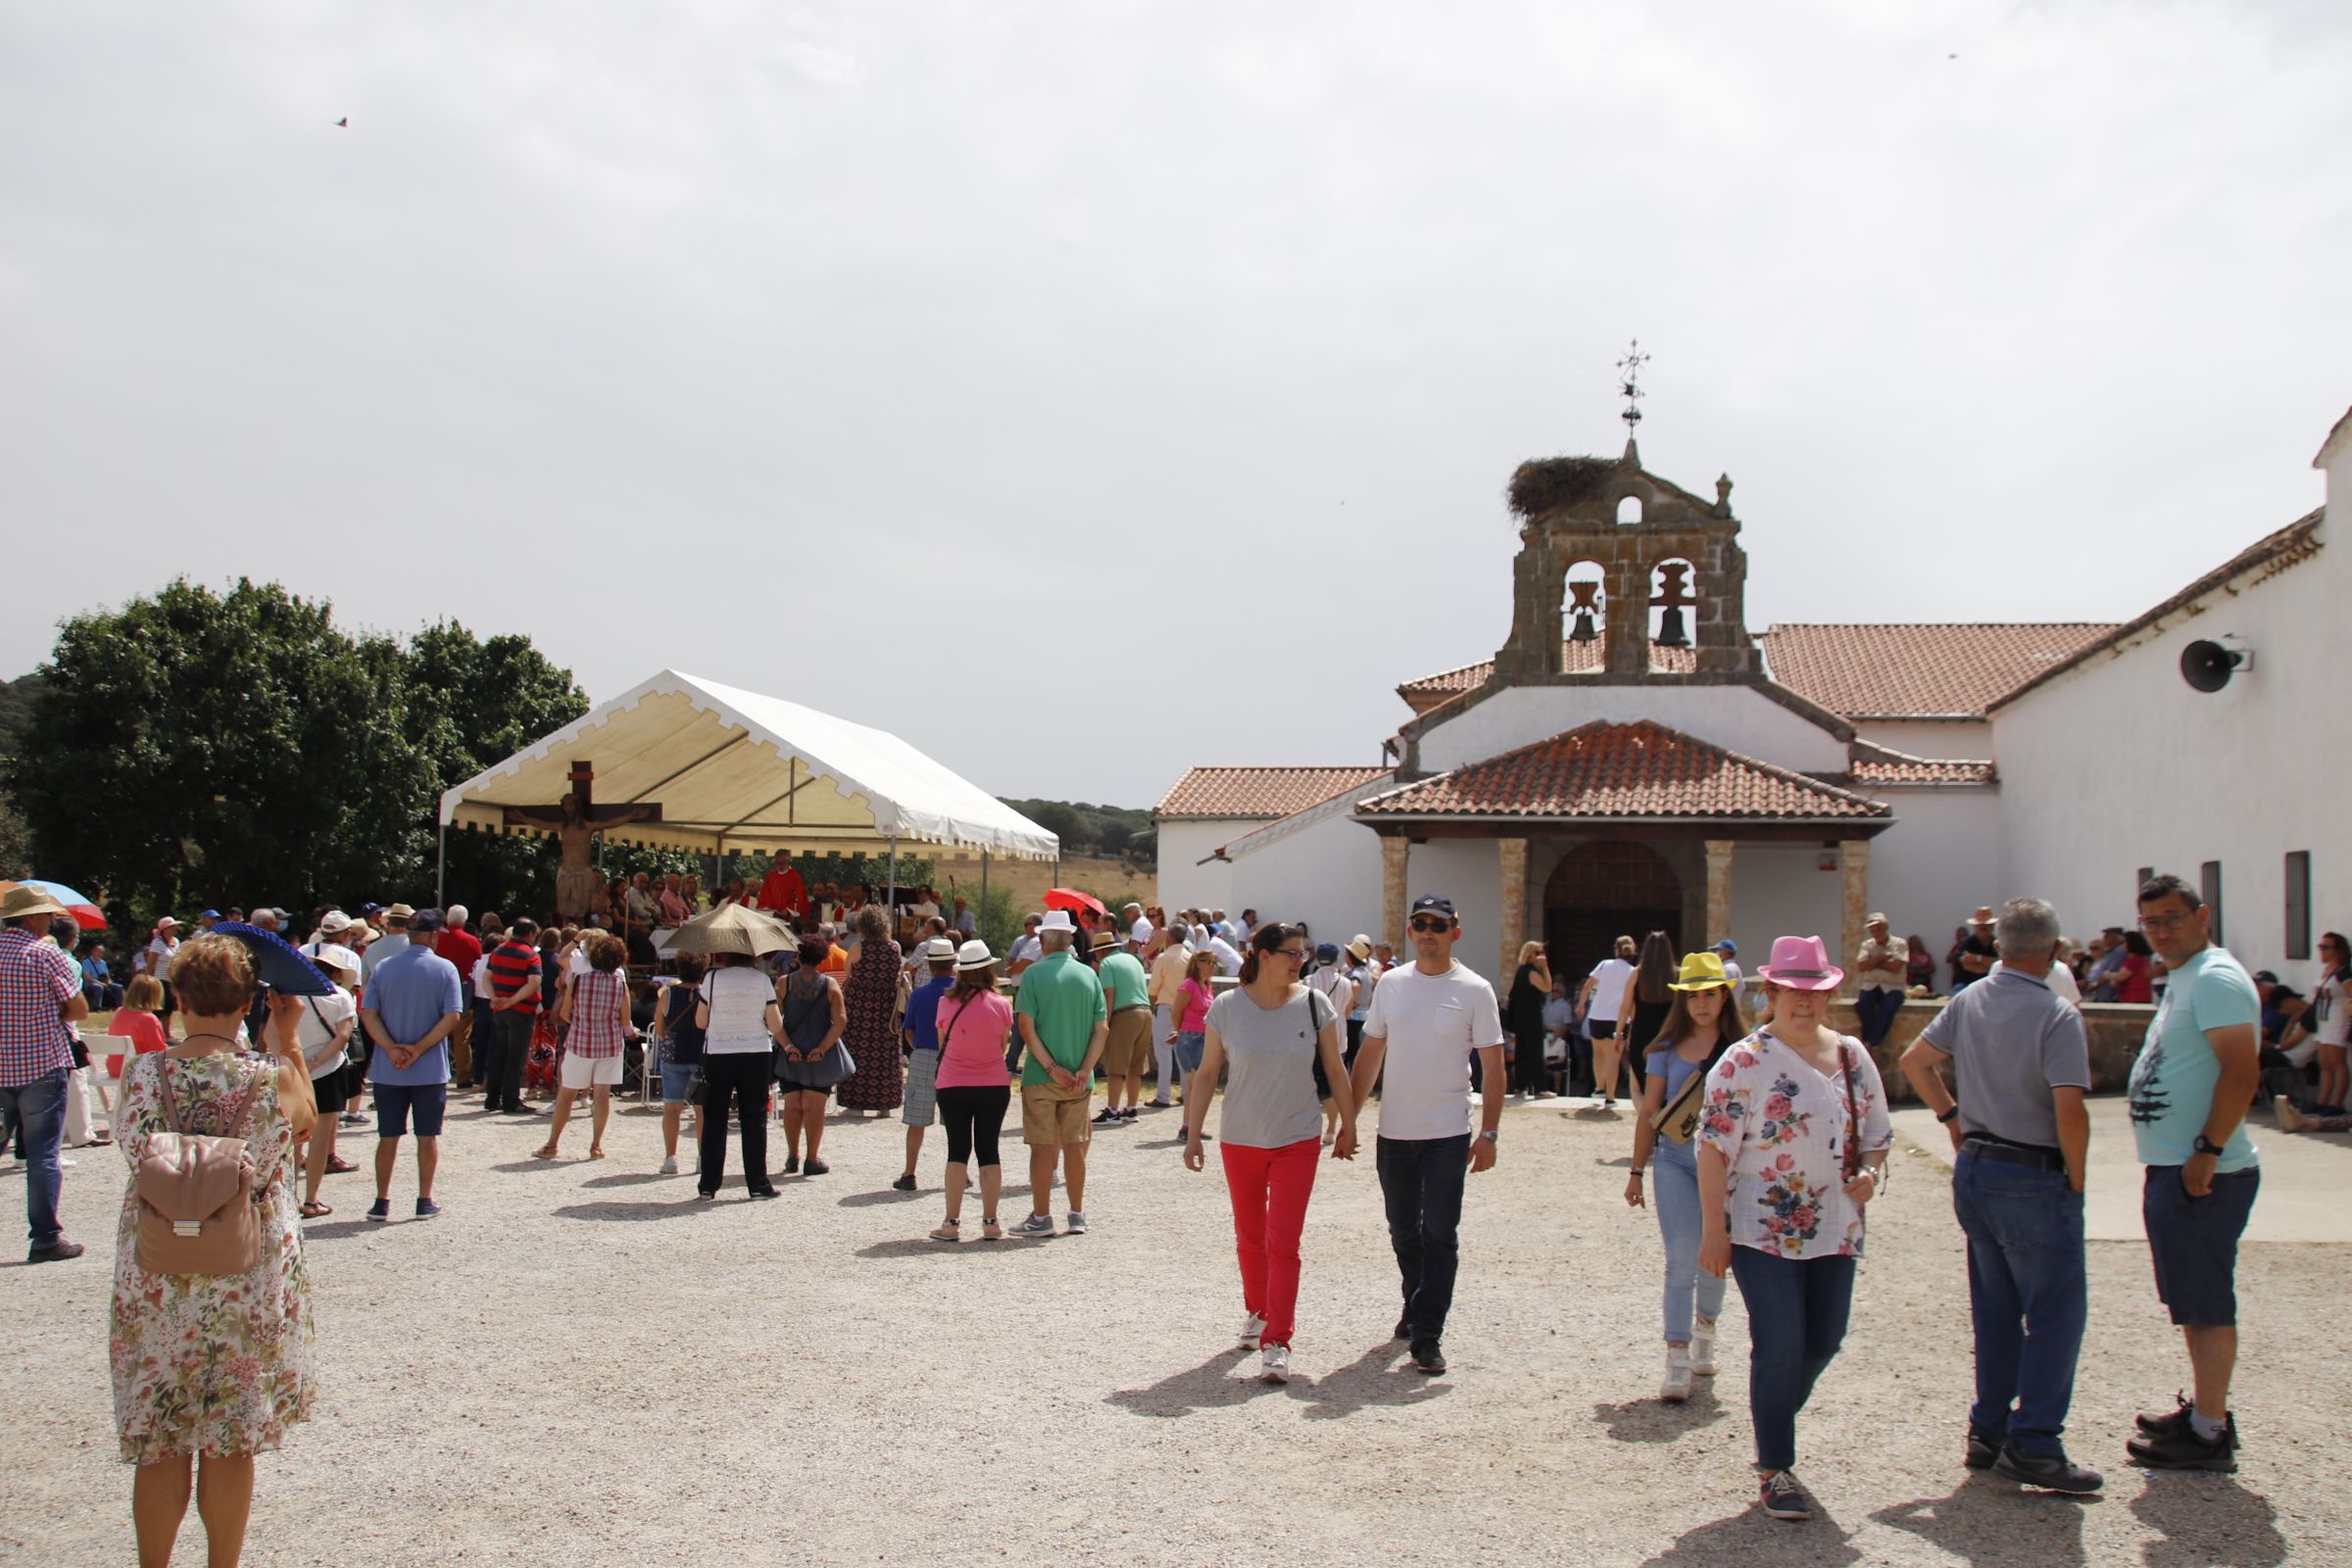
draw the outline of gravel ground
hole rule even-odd
[[[1230,1337],[1241,1313],[1220,1177],[1182,1171],[1171,1111],[1099,1140],[1087,1237],[945,1248],[921,1238],[938,1217],[942,1150],[934,1134],[917,1195],[897,1195],[899,1123],[836,1119],[825,1178],[787,1180],[781,1201],[694,1203],[691,1177],[658,1178],[659,1122],[643,1110],[616,1114],[607,1162],[528,1160],[545,1123],[491,1122],[462,1102],[445,1143],[440,1220],[368,1226],[366,1175],[329,1178],[336,1214],[309,1231],[326,1380],[318,1417],[261,1466],[249,1564],[664,1564],[678,1562],[1322,1562],[2193,1564],[2344,1560],[2343,1399],[2352,1365],[2342,1335],[2294,1330],[2341,1316],[2345,1248],[2255,1244],[2240,1264],[2249,1354],[2237,1391],[2246,1450],[2237,1476],[2144,1475],[2120,1464],[2132,1410],[2168,1406],[2186,1364],[2154,1298],[2142,1247],[2093,1244],[2091,1320],[2071,1437],[2076,1456],[2109,1472],[2108,1495],[2086,1503],[2023,1494],[1958,1464],[1970,1377],[1963,1262],[1942,1168],[1908,1151],[1877,1216],[1849,1341],[1800,1424],[1800,1468],[1828,1516],[1791,1526],[1753,1513],[1738,1291],[1725,1314],[1725,1371],[1685,1407],[1659,1405],[1655,1224],[1620,1200],[1631,1124],[1537,1105],[1511,1109],[1499,1167],[1472,1180],[1446,1378],[1421,1379],[1386,1339],[1397,1298],[1371,1161],[1326,1166],[1308,1221],[1295,1381],[1261,1386]],[[128,1470],[117,1462],[105,1355],[112,1222],[123,1180],[118,1155],[92,1149],[67,1176],[68,1232],[92,1248],[77,1263],[0,1271],[13,1374],[0,1384],[10,1452],[0,1560],[61,1567],[129,1562]],[[0,1177],[0,1205],[16,1213],[22,1176]],[[202,1560],[192,1514],[179,1555]]]

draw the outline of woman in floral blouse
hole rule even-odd
[[[132,1508],[140,1563],[167,1563],[193,1490],[214,1563],[238,1561],[251,1503],[255,1453],[277,1449],[289,1425],[309,1419],[314,1400],[312,1305],[296,1211],[294,1144],[315,1119],[314,1101],[297,1035],[301,1000],[273,995],[270,1004],[270,1051],[257,1054],[239,1051],[237,1035],[253,997],[255,972],[245,947],[227,936],[207,936],[181,945],[172,971],[186,1034],[167,1052],[137,1056],[125,1077],[117,1139],[132,1171],[118,1233],[110,1344],[115,1406],[123,1460],[135,1464]],[[234,1275],[152,1274],[139,1265],[136,1171],[157,1132],[244,1137],[252,1154],[262,1249],[254,1268]],[[173,1116],[162,1098],[167,1075]]]
[[[1795,1417],[1843,1340],[1864,1234],[1864,1208],[1878,1188],[1891,1139],[1884,1087],[1870,1055],[1857,1040],[1827,1029],[1822,1021],[1843,974],[1817,936],[1777,938],[1769,963],[1760,969],[1771,1012],[1769,1022],[1726,1053],[1710,1076],[1697,1156],[1702,1222],[1699,1267],[1713,1276],[1735,1275],[1746,1307],[1751,1341],[1750,1400],[1764,1511],[1774,1518],[1810,1519],[1815,1505],[1793,1475]]]

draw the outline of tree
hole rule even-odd
[[[26,820],[36,859],[63,875],[86,878],[124,930],[182,904],[191,890],[246,901],[312,901],[327,888],[380,886],[422,852],[423,757],[403,730],[404,671],[399,648],[383,638],[356,641],[332,627],[328,606],[242,579],[224,596],[180,579],[153,597],[67,621],[0,776]]]

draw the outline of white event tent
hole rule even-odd
[[[1029,858],[1058,858],[1058,838],[899,738],[786,701],[666,669],[441,796],[440,827],[545,835],[582,763],[590,765],[593,804],[600,813],[658,808],[659,813],[595,829],[618,841],[700,853],[891,854],[904,839]],[[517,825],[509,808],[526,808],[544,820]]]

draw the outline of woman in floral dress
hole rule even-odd
[[[135,1466],[131,1505],[142,1568],[168,1563],[193,1489],[214,1563],[237,1560],[251,1504],[255,1453],[277,1449],[289,1425],[309,1419],[314,1398],[314,1322],[296,1209],[294,1144],[314,1120],[315,1108],[296,1032],[301,1000],[274,996],[270,1004],[271,1053],[259,1055],[238,1052],[237,1035],[255,990],[252,962],[243,945],[228,937],[203,937],[181,945],[172,973],[187,1035],[167,1052],[137,1056],[125,1076],[117,1139],[133,1173],[119,1225],[110,1339],[114,1397],[122,1458]],[[155,1134],[172,1131],[246,1138],[253,1153],[262,1249],[255,1268],[235,1275],[154,1275],[141,1267],[137,1240],[136,1171]],[[162,1080],[168,1073],[174,1117],[166,1113]]]
[[[1717,1278],[1733,1273],[1746,1307],[1751,1344],[1749,1391],[1763,1510],[1775,1519],[1810,1519],[1816,1506],[1793,1475],[1796,1416],[1843,1339],[1864,1237],[1864,1207],[1878,1189],[1892,1137],[1884,1088],[1870,1054],[1858,1041],[1827,1029],[1822,1020],[1843,975],[1817,937],[1780,937],[1760,973],[1771,1010],[1769,1022],[1726,1052],[1710,1075],[1696,1142],[1702,1229],[1698,1267]]]
[[[857,1072],[839,1087],[839,1104],[847,1110],[887,1112],[899,1108],[904,1098],[904,1063],[894,1017],[902,959],[900,948],[888,935],[888,924],[879,906],[866,905],[857,912],[856,927],[859,942],[857,956],[842,984],[847,1015],[843,1037],[857,1065]]]

